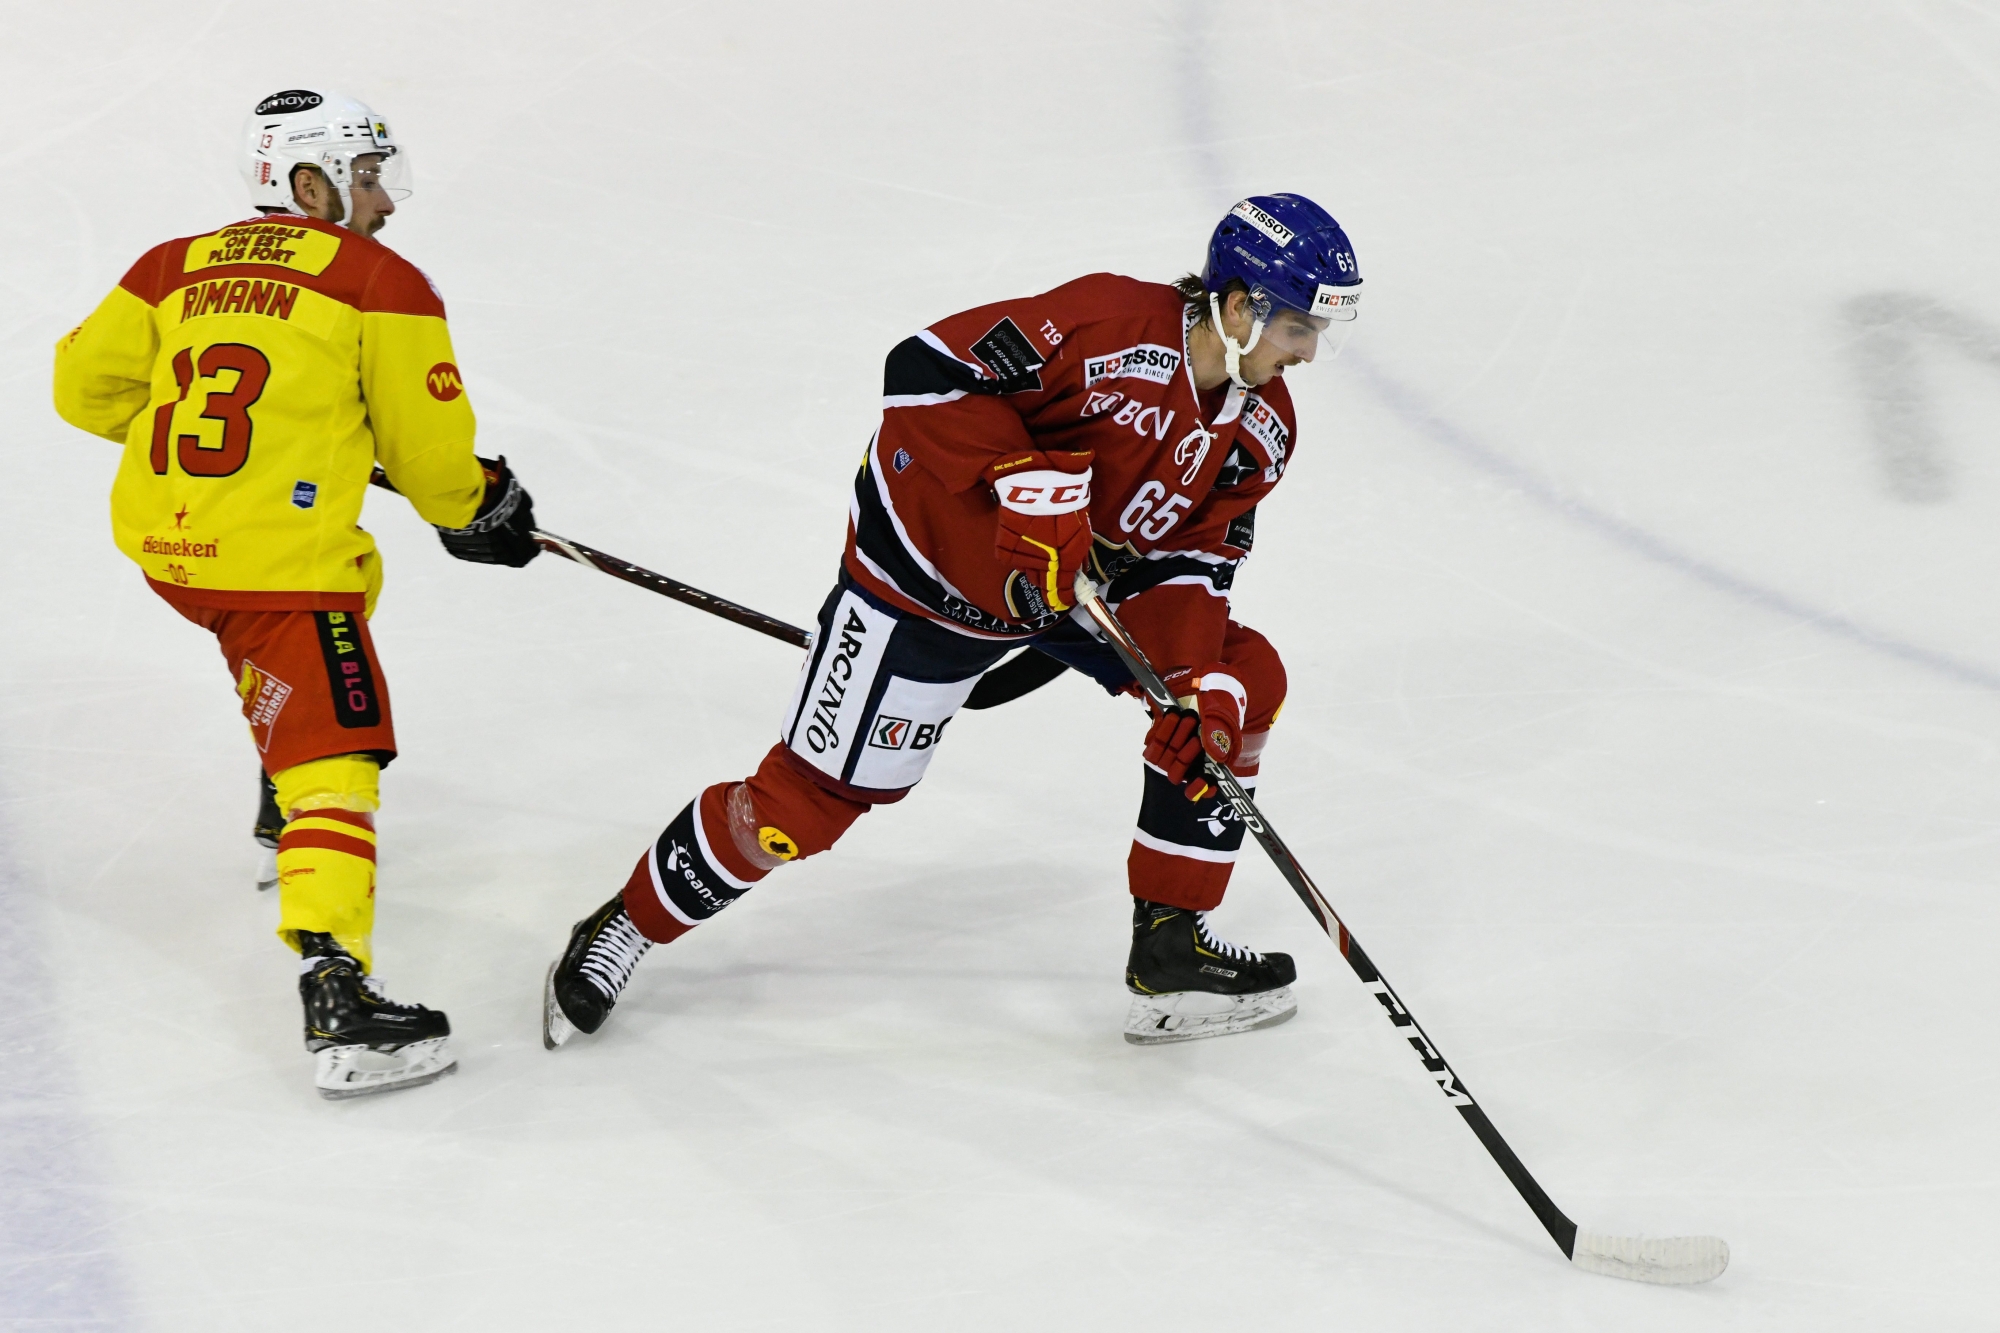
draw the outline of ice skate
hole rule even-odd
[[[545,980],[543,1040],[546,1049],[556,1050],[578,1032],[592,1034],[601,1027],[652,941],[640,934],[625,911],[621,893],[575,925],[564,953],[550,966]]]
[[[1289,987],[1296,974],[1292,959],[1286,953],[1261,954],[1217,938],[1208,927],[1205,913],[1135,899],[1133,943],[1125,979],[1133,997],[1125,1027],[1125,1040],[1135,1044],[1159,1044],[1226,1035],[1286,1022],[1298,1009]]]
[[[302,931],[298,936],[303,956],[300,990],[305,1012],[305,1045],[316,1057],[315,1083],[322,1098],[343,1099],[430,1083],[456,1068],[449,1041],[450,1025],[444,1012],[388,1000],[376,979],[364,973],[359,962],[328,935]]]
[[[259,854],[256,887],[260,893],[276,887],[278,879],[276,853],[285,820],[277,805],[275,785],[270,777],[260,769],[259,777],[261,790],[259,810],[253,830],[253,838],[260,850]]]

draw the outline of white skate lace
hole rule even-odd
[[[1255,951],[1220,938],[1211,931],[1207,921],[1207,912],[1194,912],[1197,936],[1203,946],[1218,954],[1239,960],[1260,963],[1265,961],[1263,955]]]
[[[603,995],[607,1001],[615,1001],[630,978],[638,962],[651,946],[652,942],[639,933],[627,915],[620,911],[609,921],[592,942],[579,969]]]

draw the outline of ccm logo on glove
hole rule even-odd
[[[1043,470],[1017,474],[1002,480],[996,488],[1001,505],[1020,513],[1035,515],[1057,515],[1071,513],[1087,507],[1091,497],[1090,486],[1091,474],[1088,469],[1079,476],[1056,471]]]

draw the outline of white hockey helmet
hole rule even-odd
[[[292,89],[272,94],[259,102],[245,122],[243,173],[255,208],[299,212],[290,180],[297,165],[311,165],[322,171],[340,196],[344,219],[353,217],[352,191],[356,159],[374,154],[375,181],[397,201],[411,193],[407,156],[387,125],[359,100],[330,90]]]

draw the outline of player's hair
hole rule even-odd
[[[1189,272],[1178,279],[1172,284],[1182,297],[1186,306],[1198,309],[1203,319],[1210,315],[1207,286],[1199,275]],[[1226,299],[1231,292],[1248,290],[1248,285],[1240,279],[1231,278],[1222,288],[1220,294]]]

